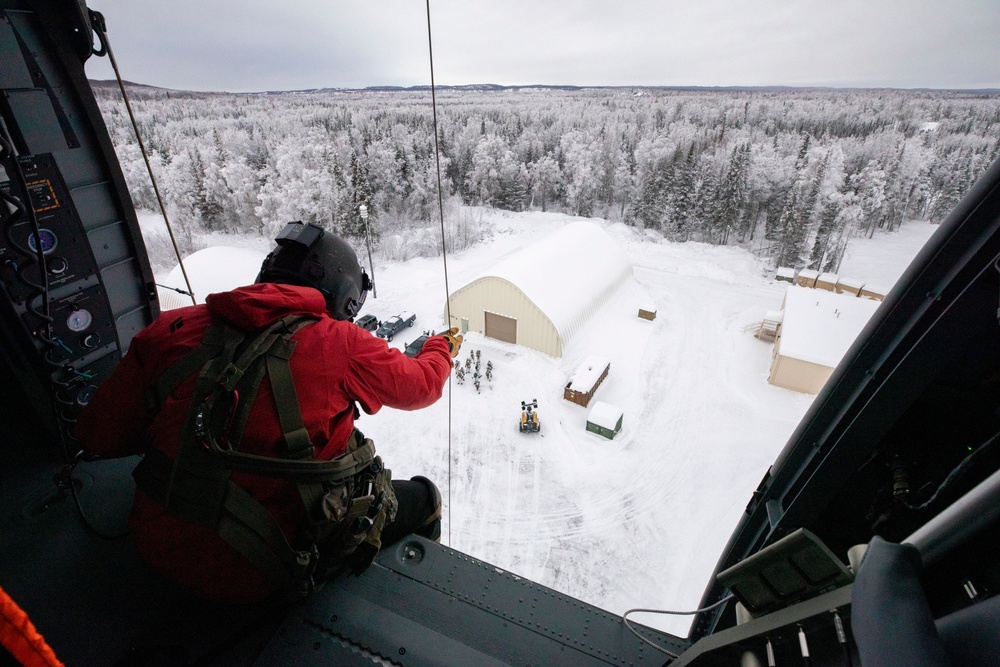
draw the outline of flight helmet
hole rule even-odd
[[[277,247],[268,254],[255,281],[306,286],[319,290],[325,298],[328,312],[335,320],[353,321],[373,284],[361,266],[354,251],[348,243],[340,237],[313,224],[297,221],[288,223],[276,238]]]

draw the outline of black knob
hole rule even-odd
[[[49,273],[53,275],[60,275],[66,272],[68,268],[68,263],[63,257],[52,257],[47,260],[47,268]]]

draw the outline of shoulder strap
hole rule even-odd
[[[213,324],[208,327],[203,335],[201,342],[186,355],[175,362],[156,380],[146,394],[146,402],[148,414],[152,415],[158,412],[169,394],[173,392],[180,383],[195,372],[204,368],[208,362],[224,351],[228,344],[231,350],[235,348],[239,341],[233,334],[227,341],[225,337],[225,331],[221,325]]]

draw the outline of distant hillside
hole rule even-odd
[[[113,89],[118,90],[118,84],[117,80],[93,80],[92,78],[89,82],[92,88],[96,90]],[[125,80],[123,82],[126,86],[131,87],[139,88],[147,90],[162,90],[167,91],[168,89],[133,82]]]
[[[494,92],[525,90],[547,90],[568,91],[591,90],[642,90],[672,92],[723,92],[728,93],[761,92],[768,93],[822,91],[904,90],[911,92],[935,92],[992,95],[1000,94],[1000,89],[930,89],[926,88],[908,89],[876,88],[872,89],[850,88],[775,86],[648,86],[644,85],[592,86],[549,84],[507,85],[488,83],[458,85],[435,85],[436,90],[449,91]],[[362,88],[341,88],[331,87],[289,90],[247,91],[190,91],[165,88],[127,81],[123,81],[126,86],[152,92],[161,90],[164,94],[186,96],[197,95],[234,94],[240,95],[253,94],[273,95],[286,94],[317,94],[339,92],[411,92],[428,91],[432,88],[428,85],[402,86],[370,86]],[[118,90],[118,85],[116,80],[89,80],[95,91]]]

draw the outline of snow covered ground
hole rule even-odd
[[[630,608],[693,609],[697,604],[720,554],[756,486],[814,398],[767,384],[771,347],[744,330],[780,305],[785,284],[773,282],[773,271],[744,250],[693,243],[674,245],[641,230],[597,220],[622,246],[634,264],[634,279],[621,298],[604,309],[568,346],[562,359],[469,333],[458,358],[463,362],[474,349],[493,364],[493,379],[477,392],[469,378],[460,386],[453,375],[441,401],[424,411],[408,412],[385,409],[375,416],[363,415],[357,426],[373,439],[397,479],[423,474],[437,481],[445,497],[443,543],[617,614]],[[425,330],[442,330],[446,297],[487,267],[575,218],[559,214],[486,212],[496,231],[488,242],[448,257],[447,290],[441,258],[375,265],[378,298],[369,297],[363,311],[383,319],[407,309],[417,315],[416,325],[390,344],[401,349]],[[936,227],[915,221],[898,233],[853,241],[840,274],[891,286]],[[562,399],[562,389],[580,362],[592,354],[608,358],[612,369],[595,398],[624,410],[624,428],[613,442],[584,430],[588,410]],[[522,434],[517,430],[521,401],[538,399],[541,434]],[[691,619],[640,615],[636,620],[685,636]],[[651,322],[636,317],[639,306],[655,305],[658,317]]]

